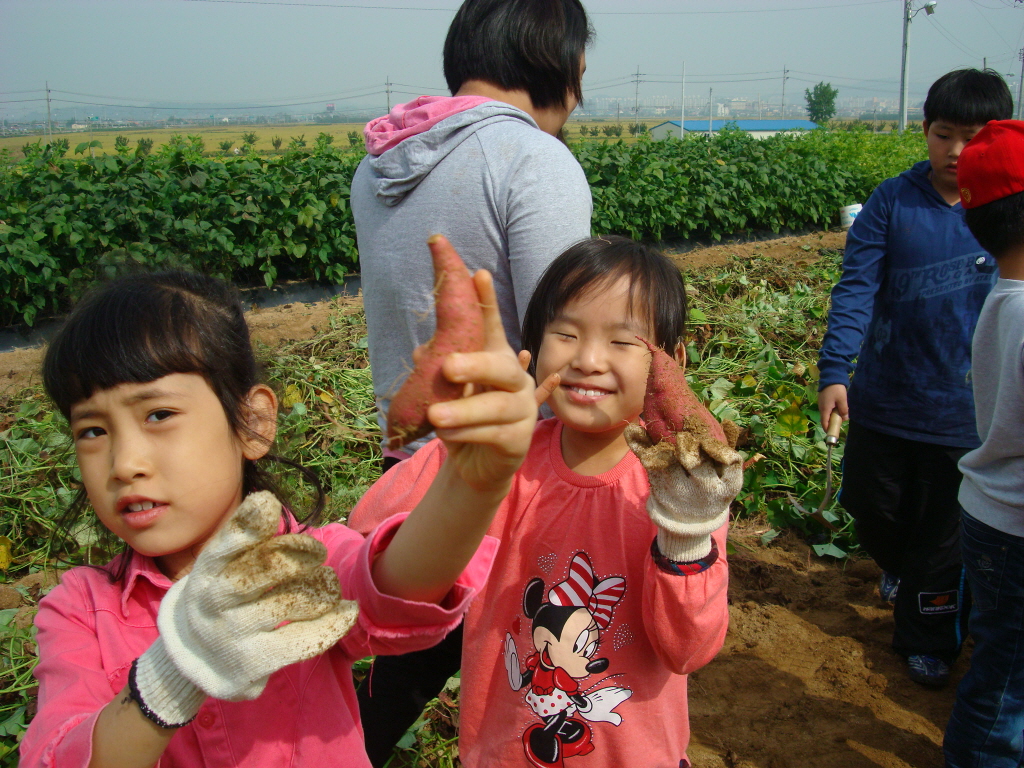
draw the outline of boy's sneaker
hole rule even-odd
[[[900,579],[888,573],[883,571],[879,585],[879,591],[882,600],[891,604],[895,601],[900,583]]]
[[[950,667],[940,659],[930,655],[920,654],[907,657],[909,678],[913,681],[926,686],[935,687],[940,687],[946,684],[950,675]]]

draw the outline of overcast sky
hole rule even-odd
[[[458,0],[387,0],[354,4],[331,0],[7,0],[0,0],[0,103],[0,116],[10,119],[42,103],[20,101],[40,98],[48,80],[55,106],[70,107],[74,101],[98,104],[204,102],[223,106],[290,105],[289,111],[313,111],[332,100],[340,112],[349,104],[385,107],[384,79],[395,82],[393,103],[424,93],[442,92],[441,47]],[[715,95],[781,100],[783,66],[790,70],[786,104],[802,105],[804,88],[824,79],[840,89],[840,97],[858,95],[898,98],[903,0],[590,0],[585,3],[598,35],[587,56],[584,96],[633,96],[632,72],[644,73],[640,96],[666,95],[678,99],[680,73],[685,61],[688,96],[714,87]],[[918,14],[911,25],[909,62],[911,101],[920,100],[933,79],[950,69],[988,64],[1002,73],[1016,73],[1008,79],[1015,93],[1021,68],[1018,52],[1024,45],[1024,3],[1012,0],[938,0],[935,15]],[[102,107],[83,104],[76,109],[98,113]]]

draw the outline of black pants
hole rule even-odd
[[[357,690],[357,694],[366,747],[371,763],[376,768],[381,768],[391,756],[397,742],[421,714],[426,704],[440,693],[448,679],[460,669],[463,631],[461,624],[440,643],[432,648],[397,656],[377,656],[369,673]]]
[[[838,500],[853,517],[860,544],[883,570],[901,579],[894,609],[893,649],[901,655],[926,654],[936,656],[951,664],[958,656],[966,629],[970,601],[964,583],[960,549],[960,508],[958,494],[961,476],[956,464],[966,450],[905,439],[883,434],[851,422],[844,452],[842,490]]]

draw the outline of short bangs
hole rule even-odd
[[[124,277],[95,289],[79,302],[47,349],[43,367],[44,388],[64,416],[68,418],[72,407],[97,392],[127,383],[146,383],[173,373],[196,373],[206,378],[225,407],[230,422],[235,426],[235,409],[227,406],[234,400],[227,392],[247,392],[256,382],[257,369],[241,304],[235,291],[222,282],[196,274],[180,271]]]
[[[653,331],[653,343],[674,354],[676,344],[683,340],[686,328],[687,307],[684,279],[680,270],[658,250],[622,236],[606,236],[582,241],[570,247],[551,263],[539,282],[524,316],[522,339],[524,348],[530,352],[533,362],[537,359],[545,329],[567,305],[587,292],[605,287],[625,276],[629,281],[628,301],[630,312],[644,319]]]

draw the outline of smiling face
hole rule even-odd
[[[230,427],[223,406],[206,380],[198,374],[174,373],[147,383],[126,383],[98,392],[71,407],[70,420],[77,458],[88,498],[102,524],[136,551],[155,558],[163,571],[174,579],[186,572],[201,548],[226,516],[242,501],[243,463],[265,455],[274,431],[262,417],[257,428],[261,436],[241,438]],[[260,385],[251,390],[249,404],[255,413],[266,415],[276,404],[269,389]]]
[[[562,628],[560,636],[556,637],[552,631],[546,627],[535,627],[533,634],[534,646],[540,655],[541,664],[548,668],[560,668],[576,679],[584,678],[596,670],[587,668],[599,647],[600,631],[591,614],[584,608],[580,608],[571,615]]]
[[[959,190],[956,177],[958,159],[964,147],[984,126],[983,124],[973,125],[957,125],[941,119],[924,123],[929,159],[931,166],[931,180],[933,185],[945,198],[954,202],[959,199]]]
[[[581,433],[620,436],[627,423],[636,421],[642,410],[651,355],[637,336],[651,337],[652,333],[649,323],[629,311],[629,279],[624,276],[616,281],[590,289],[566,304],[545,329],[537,357],[537,381],[543,381],[552,373],[559,373],[562,381],[547,402],[568,430]]]

